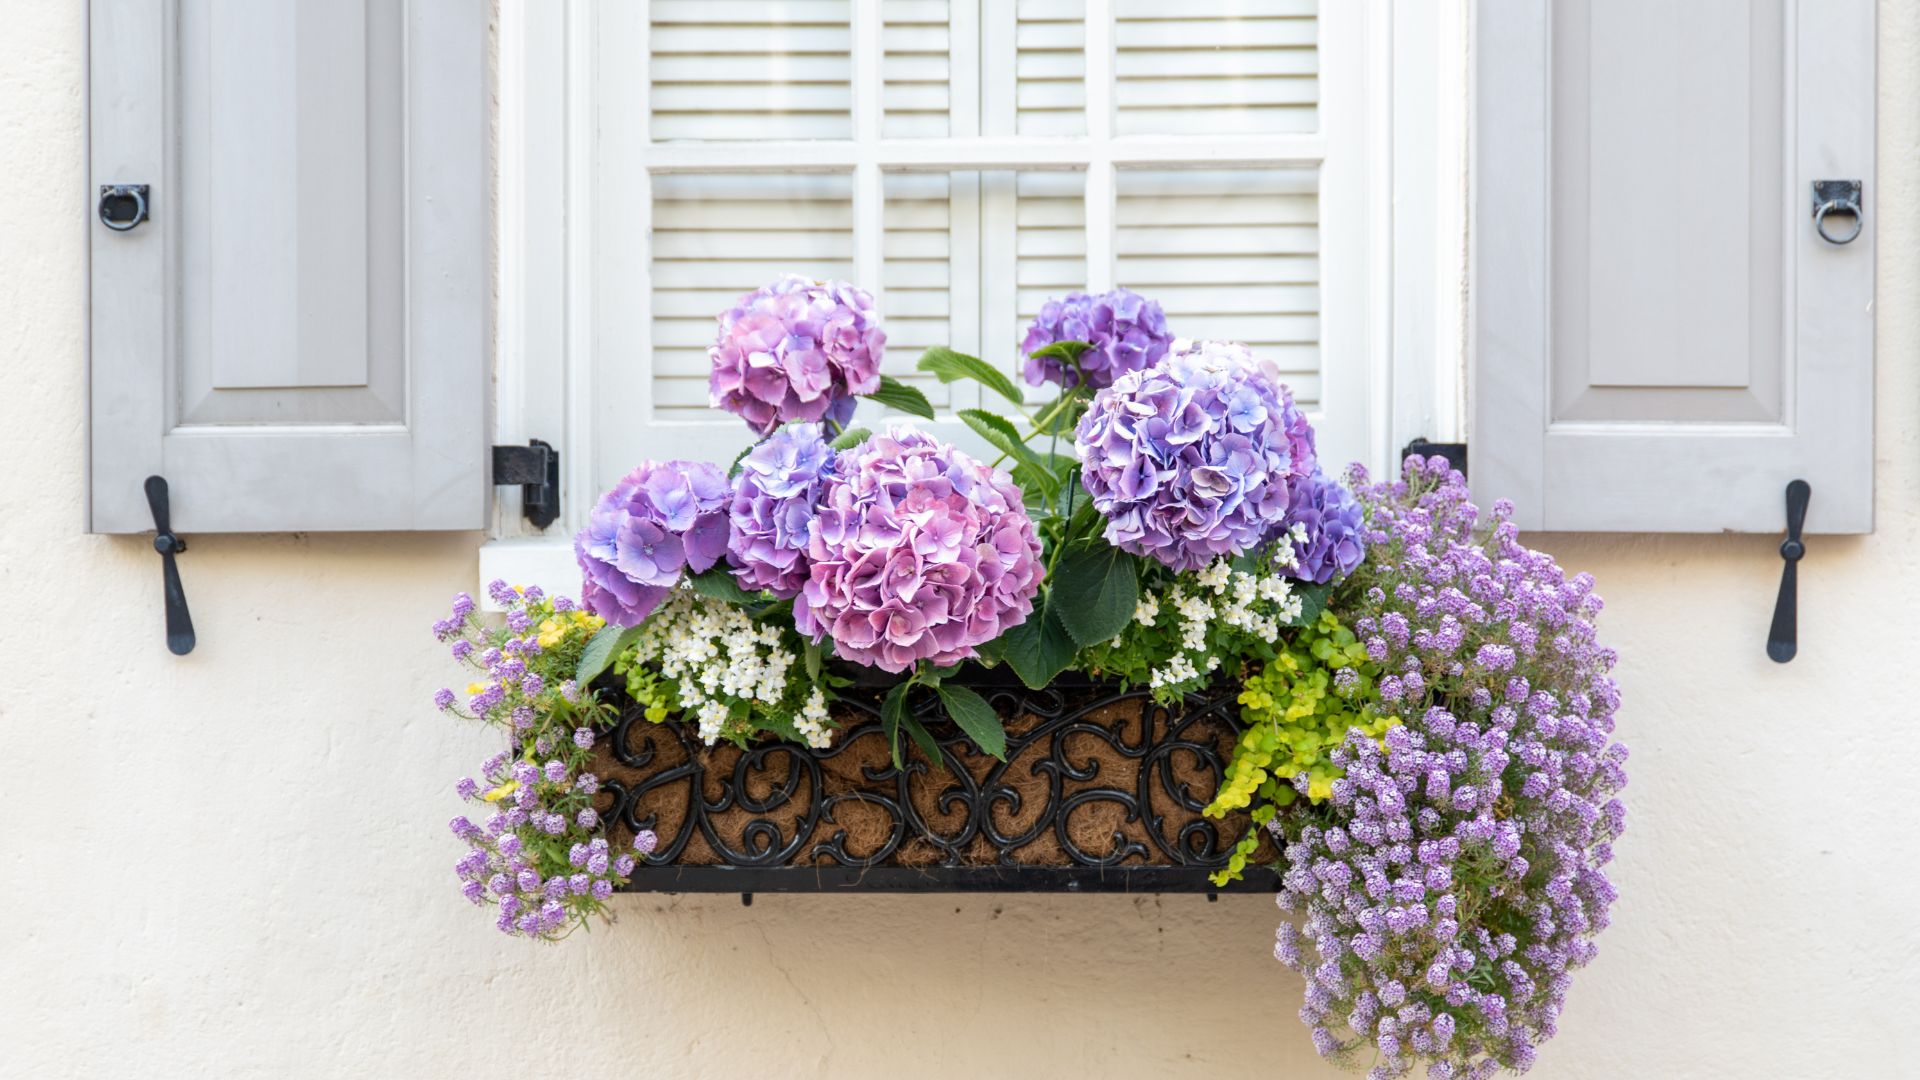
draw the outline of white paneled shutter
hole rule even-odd
[[[1872,0],[1479,0],[1474,177],[1474,346],[1472,461],[1476,493],[1514,498],[1522,526],[1556,530],[1781,532],[1785,489],[1794,478],[1811,483],[1810,532],[1867,532],[1872,526],[1875,6]],[[1859,182],[1863,213],[1829,212],[1823,239],[1814,215],[1822,182]]]
[[[466,529],[485,525],[488,339],[488,5],[470,0],[176,0],[92,0],[90,7],[90,205],[105,185],[144,185],[148,218],[121,232],[91,219],[90,529],[129,533],[153,528],[142,485],[150,474],[169,480],[174,526],[181,531]],[[136,212],[131,195],[108,205],[105,216],[124,223]]]

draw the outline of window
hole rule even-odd
[[[1397,33],[1385,6],[1296,0],[661,0],[637,4],[506,5],[502,12],[502,303],[497,442],[545,438],[563,448],[565,517],[549,541],[489,544],[482,571],[570,587],[571,559],[556,541],[625,470],[648,456],[729,460],[749,439],[737,418],[707,410],[706,353],[718,311],[783,271],[851,279],[874,292],[890,338],[884,371],[919,384],[944,414],[977,403],[976,390],[919,380],[912,368],[924,347],[943,342],[1017,372],[1021,330],[1048,296],[1124,284],[1162,302],[1177,335],[1242,339],[1282,366],[1296,395],[1315,417],[1328,459],[1382,462],[1393,438],[1451,434],[1444,427],[1395,432],[1403,408],[1388,399],[1396,327],[1386,301],[1403,287],[1393,262],[1391,99],[1404,89],[1385,77]],[[1410,3],[1405,29],[1428,62],[1411,72],[1430,79],[1441,47],[1421,27],[1446,19]],[[1446,260],[1432,242],[1406,307],[1443,303],[1429,268]],[[1407,205],[1434,205],[1459,192],[1420,172]],[[1442,140],[1426,127],[1410,143],[1425,170]],[[502,498],[496,536],[520,535],[514,499]],[[1401,336],[1431,347],[1447,330],[1430,319]],[[1440,99],[1416,79],[1403,92],[1430,114]],[[973,436],[949,419],[931,425],[958,442]]]

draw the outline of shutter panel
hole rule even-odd
[[[91,221],[90,529],[106,533],[152,529],[141,483],[152,473],[170,480],[173,523],[182,532],[479,528],[485,517],[488,295],[487,25],[485,8],[457,0],[414,0],[408,4],[93,0],[90,21],[90,190],[117,183],[149,184],[151,219],[124,233]]]
[[[1318,30],[1315,0],[1188,0],[1174,5],[1161,0],[1115,0],[1117,134],[1246,134],[1311,132],[1318,129]]]
[[[1780,0],[1736,0],[1678,5],[1639,0],[1487,0],[1482,4],[1476,162],[1474,483],[1482,497],[1513,497],[1523,526],[1560,530],[1780,532],[1786,483],[1801,477],[1813,486],[1809,531],[1865,532],[1873,526],[1874,4],[1863,0],[1804,5]],[[1864,181],[1866,212],[1860,237],[1843,247],[1818,238],[1810,214],[1811,184],[1828,178]]]
[[[852,137],[850,0],[652,0],[646,5],[651,24],[650,100],[652,137],[655,141],[765,139],[844,139]]]

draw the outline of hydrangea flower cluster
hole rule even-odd
[[[1610,738],[1620,697],[1609,673],[1615,656],[1596,642],[1593,621],[1601,606],[1587,574],[1567,577],[1550,556],[1521,546],[1506,503],[1495,504],[1490,537],[1474,540],[1475,513],[1462,478],[1440,459],[1410,459],[1404,482],[1359,487],[1371,555],[1353,582],[1362,590],[1353,625],[1380,671],[1378,695],[1406,718],[1383,742],[1352,733],[1333,759],[1346,773],[1332,785],[1329,815],[1281,817],[1291,836],[1280,904],[1306,913],[1304,934],[1289,922],[1279,929],[1275,955],[1308,980],[1302,1014],[1322,1055],[1340,1058],[1369,1042],[1378,1053],[1375,1078],[1404,1076],[1424,1059],[1429,1077],[1452,1080],[1531,1066],[1538,1045],[1554,1034],[1573,970],[1590,962],[1616,892],[1602,871],[1624,826],[1625,747]]]
[[[1107,522],[1106,537],[1116,548],[1155,559],[1176,570],[1196,570],[1216,558],[1251,550],[1271,537],[1287,517],[1293,485],[1312,475],[1316,465],[1312,430],[1271,363],[1256,359],[1245,345],[1201,341],[1182,345],[1152,367],[1124,374],[1096,396],[1075,431],[1085,487]]]
[[[584,769],[599,735],[614,719],[612,711],[570,680],[587,642],[605,624],[564,597],[546,598],[538,588],[516,589],[495,581],[489,594],[506,612],[498,626],[481,621],[471,596],[456,595],[451,615],[433,628],[458,662],[485,673],[468,688],[464,704],[450,687],[434,695],[441,710],[497,726],[513,736],[515,750],[498,753],[454,787],[460,798],[492,810],[482,825],[463,815],[450,821],[451,830],[469,846],[455,867],[463,895],[476,904],[497,904],[499,929],[511,935],[550,938],[562,937],[593,914],[605,914],[604,903],[635,865],[632,855],[610,857],[595,802],[599,780]],[[635,841],[642,854],[652,849],[653,835],[642,832]]]
[[[711,746],[724,739],[742,746],[760,731],[771,731],[817,749],[830,745],[834,729],[829,724],[826,693],[800,667],[801,644],[793,633],[771,623],[756,623],[743,609],[681,589],[643,627],[634,645],[616,661],[616,673],[625,676],[628,693],[646,708],[646,717],[658,723],[681,713],[695,720],[701,740]]]
[[[1122,287],[1097,295],[1074,292],[1061,299],[1048,299],[1029,328],[1020,347],[1027,358],[1023,375],[1032,386],[1052,382],[1069,389],[1084,382],[1095,390],[1109,386],[1119,375],[1149,367],[1165,355],[1172,342],[1161,305]],[[1091,346],[1072,364],[1057,356],[1035,357],[1031,354],[1057,342],[1081,342]]]
[[[1029,616],[1042,577],[1041,546],[1018,489],[1004,472],[987,468],[963,452],[914,430],[891,429],[840,455],[823,491],[808,550],[809,576],[793,613],[797,629],[817,642],[830,636],[839,657],[899,673],[924,660],[943,666],[975,656],[975,646],[993,640]]]
[[[615,625],[637,626],[661,603],[687,570],[704,573],[726,553],[729,539],[728,505],[732,495],[725,475],[711,463],[688,461],[647,462],[634,469],[594,505],[587,527],[575,537],[575,555],[583,574],[583,601],[590,610]]]
[[[809,526],[814,517],[823,483],[832,470],[835,454],[816,426],[794,426],[781,429],[752,449],[740,463],[730,509],[731,531],[727,554],[739,585],[750,591],[768,591],[783,599],[797,596],[808,574],[807,549]]]
[[[719,337],[710,349],[710,404],[741,416],[761,436],[784,423],[829,421],[844,427],[853,412],[855,396],[873,393],[880,385],[879,371],[886,339],[869,293],[846,282],[815,280],[789,275],[741,297],[734,307],[719,316]]]
[[[1361,508],[1350,492],[1317,467],[1311,475],[1293,485],[1287,515],[1296,576],[1303,580],[1323,584],[1349,575],[1359,566],[1366,553]]]

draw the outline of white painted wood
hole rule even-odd
[[[1511,48],[1481,43],[1476,276],[1474,478],[1481,495],[1512,497],[1528,527],[1596,531],[1780,531],[1785,483],[1806,478],[1814,490],[1809,530],[1858,533],[1872,528],[1873,7],[1869,0],[1666,5],[1559,0],[1550,6],[1483,4],[1480,23]],[[1810,184],[1823,177],[1866,181],[1866,222],[1859,239],[1841,248],[1817,239],[1809,214]],[[1664,31],[1650,40],[1642,31],[1657,14]]]
[[[478,528],[486,519],[488,197],[486,16],[455,0],[422,0],[342,12],[308,3],[217,5],[198,0],[163,5],[93,0],[90,24],[90,183],[150,183],[153,220],[124,235],[91,222],[90,529],[132,533],[153,527],[141,486],[150,473],[169,478],[175,526],[183,532]]]

